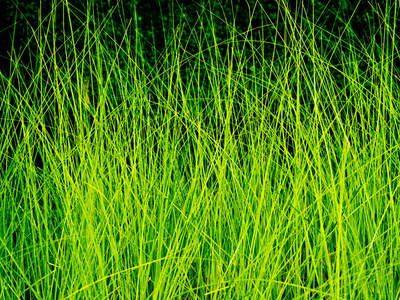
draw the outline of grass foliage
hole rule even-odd
[[[374,10],[381,26],[374,25],[380,37],[360,44],[346,21],[341,32],[328,32],[317,26],[313,14],[295,13],[279,1],[276,18],[272,19],[265,13],[259,26],[238,33],[233,23],[225,23],[229,38],[221,40],[213,26],[218,17],[206,6],[199,5],[195,25],[189,28],[184,15],[173,28],[165,28],[165,48],[159,51],[135,29],[137,17],[120,20],[124,30],[117,33],[110,16],[118,13],[118,6],[102,19],[90,4],[80,27],[57,32],[54,24],[62,20],[54,13],[40,17],[40,28],[34,29],[28,45],[38,45],[29,62],[24,64],[16,48],[10,53],[11,73],[0,77],[1,99],[0,299],[399,299],[400,232],[399,183],[399,98],[396,35],[397,5]],[[54,2],[53,12],[64,8],[63,22],[66,28],[74,11],[67,1]],[[151,65],[145,56],[155,52],[157,62]],[[257,5],[249,8],[249,16],[263,9]]]

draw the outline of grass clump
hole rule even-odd
[[[361,44],[345,21],[342,33],[334,34],[318,26],[314,15],[292,11],[285,5],[276,3],[276,19],[263,12],[259,18],[259,27],[253,27],[250,19],[263,9],[259,4],[249,8],[250,20],[246,31],[238,31],[234,24],[213,13],[210,5],[198,5],[196,18],[181,15],[179,22],[165,29],[165,48],[159,53],[138,29],[137,16],[121,20],[122,31],[113,26],[111,15],[118,13],[118,6],[102,19],[94,7],[89,5],[79,29],[72,26],[73,7],[61,0],[40,23],[28,44],[38,44],[29,64],[23,63],[15,48],[12,53],[10,73],[1,75],[1,119],[0,298],[10,299],[396,299],[399,294],[399,238],[398,171],[399,167],[397,57],[395,20],[398,7],[375,12],[382,25],[379,39]],[[60,37],[54,26],[59,9],[65,9],[65,24],[72,34]],[[221,40],[218,30],[221,21],[226,28],[227,38]]]

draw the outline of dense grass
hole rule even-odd
[[[39,45],[29,66],[20,62],[18,52],[13,52],[10,74],[1,76],[1,108],[0,299],[395,299],[399,297],[399,266],[400,258],[399,195],[398,74],[394,64],[398,58],[394,20],[398,17],[397,7],[375,13],[382,22],[379,39],[363,45],[356,40],[348,25],[342,33],[326,32],[314,24],[312,15],[297,15],[280,5],[276,20],[265,14],[261,26],[241,33],[227,23],[230,34],[228,40],[218,41],[213,21],[216,17],[206,7],[199,6],[198,19],[192,28],[183,21],[172,28],[166,28],[166,47],[151,65],[146,57],[151,46],[135,29],[135,18],[123,21],[125,31],[116,38],[108,18],[100,19],[90,7],[80,29],[63,36],[53,30],[54,13],[43,19],[43,25],[32,33],[31,43]],[[64,6],[69,17],[73,12],[72,7]],[[197,47],[197,51],[189,51],[189,42]],[[275,24],[274,36],[266,34]]]

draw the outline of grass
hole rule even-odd
[[[113,27],[111,15],[101,17],[90,5],[79,29],[73,28],[70,35],[55,32],[56,10],[66,10],[65,27],[71,26],[74,9],[61,1],[33,32],[29,44],[38,44],[29,64],[21,62],[21,53],[12,49],[10,74],[1,74],[1,104],[0,299],[399,299],[400,243],[398,103],[399,97],[395,22],[399,7],[374,12],[380,23],[380,38],[363,45],[356,39],[347,20],[341,33],[328,32],[317,26],[312,15],[294,13],[280,4],[276,20],[262,13],[260,26],[240,33],[232,23],[224,23],[206,6],[198,5],[198,18],[190,22],[184,18],[166,31],[165,49],[158,53],[136,29],[137,16],[121,20],[122,32]],[[227,40],[218,40],[217,23],[222,22],[230,33]],[[249,8],[249,16],[262,11],[259,6]]]

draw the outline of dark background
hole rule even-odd
[[[97,14],[104,17],[115,8],[111,18],[117,35],[122,35],[124,26],[123,21],[127,22],[132,19],[131,34],[139,33],[151,44],[155,45],[154,49],[150,47],[147,59],[152,63],[165,46],[165,42],[171,34],[170,28],[174,28],[183,17],[186,24],[186,35],[189,36],[191,26],[199,26],[198,18],[202,7],[211,11],[221,19],[214,24],[221,41],[229,37],[229,31],[224,22],[234,23],[238,32],[245,32],[249,25],[249,11],[247,3],[254,8],[257,0],[239,1],[197,1],[146,0],[128,1],[102,0],[93,2]],[[60,20],[67,16],[59,2],[32,0],[1,0],[0,19],[0,39],[1,43],[0,54],[1,72],[8,74],[10,53],[13,46],[16,52],[22,54],[23,63],[29,64],[37,52],[35,40],[26,47],[29,39],[32,35],[32,30],[37,28],[40,15],[45,25],[48,20],[44,17],[49,14],[54,4],[58,3],[56,31],[62,32],[67,26]],[[309,5],[304,7],[306,14],[311,16],[314,11],[315,22],[320,28],[338,35],[343,31],[347,22],[351,19],[350,26],[346,32],[353,34],[357,42],[366,45],[374,38],[379,42],[383,22],[379,19],[378,15],[388,9],[392,9],[391,5],[387,7],[379,6],[377,2],[371,1],[373,8],[369,1],[361,0],[357,6],[353,1],[346,0],[334,1],[315,1],[303,1]],[[279,6],[276,1],[261,1],[263,9],[255,10],[251,23],[253,28],[260,26],[262,16],[267,13],[269,18],[274,22],[279,14]],[[71,19],[74,30],[78,30],[85,19],[85,13],[87,6],[87,1],[69,1],[69,5],[73,13]],[[287,2],[292,12],[300,12],[300,1],[291,1]],[[194,51],[188,43],[187,51]],[[281,21],[279,30],[283,30],[284,25]],[[111,27],[105,29],[112,31]]]

